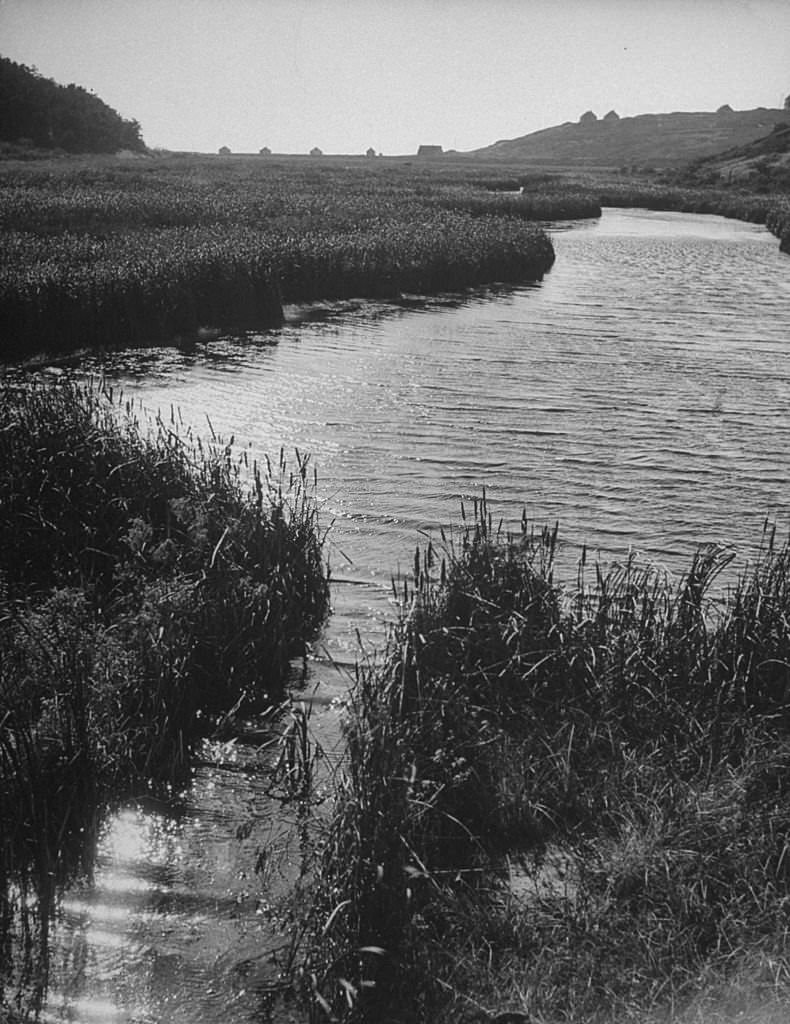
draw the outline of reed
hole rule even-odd
[[[766,1010],[790,998],[784,905],[790,893],[787,853],[788,670],[790,662],[788,552],[768,530],[761,557],[724,596],[714,586],[732,554],[716,548],[701,549],[679,582],[632,558],[606,572],[582,559],[574,587],[561,587],[554,577],[555,529],[502,536],[483,501],[457,541],[418,554],[412,584],[401,591],[401,613],[381,664],[360,669],[347,717],[348,761],[319,873],[314,911],[313,994],[317,1020],[324,1014],[315,992],[340,1020],[482,1020],[494,1012],[517,1011],[547,1021],[693,1020],[699,1006]]]
[[[282,304],[345,297],[397,297],[401,292],[433,293],[500,281],[539,280],[554,260],[550,241],[539,229],[523,221],[528,210],[486,200],[490,193],[472,184],[488,207],[471,210],[433,202],[445,184],[395,166],[386,175],[363,168],[327,167],[321,174],[300,164],[245,160],[230,164],[196,158],[189,161],[159,161],[134,169],[105,162],[0,169],[0,313],[5,359],[41,351],[168,342],[178,335],[195,336],[201,325],[235,329],[262,329],[282,323]],[[562,200],[554,200],[555,213],[561,210]]]
[[[538,185],[530,182],[527,186],[517,187],[515,192],[483,191],[465,186],[444,189],[433,197],[432,202],[440,208],[458,210],[476,217],[494,214],[532,221],[548,221],[595,218],[601,216],[601,205],[595,196],[584,190],[554,184],[554,188],[542,182]]]
[[[0,947],[33,950],[45,967],[48,925],[59,892],[72,877],[89,869],[96,832],[107,808],[130,795],[170,789],[186,781],[194,742],[230,707],[247,715],[282,701],[290,664],[322,622],[328,609],[328,585],[310,461],[298,454],[292,470],[281,453],[278,464],[260,466],[230,441],[201,442],[173,416],[145,426],[129,403],[99,387],[68,382],[3,384],[0,407],[0,751]]]

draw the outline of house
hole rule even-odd
[[[323,155],[322,151],[319,147],[314,147],[310,152],[310,156],[319,157]]]
[[[231,150],[226,146],[222,146],[219,150],[219,155],[223,156],[227,156],[231,155]]]
[[[443,150],[442,146],[434,145],[420,145],[417,152],[417,157],[430,158],[439,157],[443,155]]]

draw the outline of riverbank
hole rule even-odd
[[[519,282],[539,280],[554,261],[548,237],[528,220],[528,208],[493,202],[470,211],[454,183],[397,165],[385,171],[250,159],[229,161],[208,157],[135,161],[73,161],[0,166],[3,272],[0,276],[0,316],[5,357],[21,358],[37,352],[173,342],[178,337],[195,338],[200,328],[262,329],[282,323],[282,304],[353,297],[390,298],[404,293],[431,294],[500,281]],[[560,215],[563,208],[548,197],[540,210]],[[588,216],[599,209],[587,200]]]
[[[312,998],[336,1019],[380,1022],[483,1021],[509,1011],[514,1021],[573,1022],[776,1022],[785,1019],[790,996],[785,910],[790,893],[787,847],[790,807],[787,788],[790,549],[767,530],[759,559],[722,601],[715,582],[731,556],[715,546],[701,549],[679,584],[633,558],[605,572],[582,559],[575,584],[562,586],[554,577],[557,530],[502,537],[482,501],[454,546],[419,551],[383,664],[361,669],[347,719],[348,763],[319,866],[311,962]]]
[[[240,718],[277,706],[284,699],[290,663],[322,623],[328,610],[328,585],[310,463],[257,466],[231,441],[202,444],[175,417],[146,424],[129,402],[95,386],[56,382],[3,385],[0,393],[0,524],[0,833],[0,950],[12,976],[0,976],[0,1007],[19,984],[34,1001],[45,988],[49,924],[62,888],[80,874],[90,875],[97,833],[109,809],[131,796],[173,793],[188,779],[194,745],[231,711]]]

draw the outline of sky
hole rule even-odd
[[[621,117],[679,110],[714,110],[726,103],[735,109],[781,106],[790,91],[790,0],[0,0],[0,54],[63,84],[75,83],[91,90],[124,117],[138,120],[147,146],[172,150],[256,152],[266,145],[275,153],[305,153],[317,146],[326,153],[364,153],[369,147],[389,155],[414,153],[421,143],[466,151],[572,120],[591,108],[600,117],[614,108]]]

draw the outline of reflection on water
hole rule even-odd
[[[126,808],[110,821],[100,843],[94,880],[66,896],[53,947],[49,999],[41,1020],[138,1024],[261,1020],[262,999],[277,976],[289,936],[278,929],[272,904],[294,882],[299,866],[291,823],[265,794],[254,750],[232,743],[205,745],[193,784],[175,806]]]
[[[698,542],[734,543],[744,557],[758,544],[765,515],[787,527],[790,508],[790,362],[790,264],[765,229],[719,218],[608,210],[599,222],[583,222],[555,231],[556,266],[540,285],[424,304],[347,303],[296,315],[280,330],[257,337],[221,338],[185,351],[130,352],[111,357],[103,367],[108,379],[155,411],[179,407],[186,422],[249,442],[256,457],[295,449],[310,453],[318,467],[323,526],[330,525],[334,615],[313,663],[313,680],[327,701],[345,690],[347,678],[327,663],[354,661],[358,631],[368,643],[381,640],[381,623],[392,614],[390,576],[411,564],[414,546],[459,519],[460,503],[488,491],[495,514],[515,525],[524,506],[535,523],[560,521],[561,557],[571,567],[583,541],[610,559],[635,547],[675,572],[685,569]],[[279,941],[269,922],[267,887],[278,880],[253,877],[257,852],[262,846],[290,865],[286,823],[272,815],[254,774],[233,771],[222,754],[222,767],[201,767],[179,814],[127,811],[115,820],[102,844],[95,884],[68,899],[48,1019],[84,1021],[243,1021],[252,1019]],[[336,732],[336,712],[328,705],[315,715],[322,737]]]

